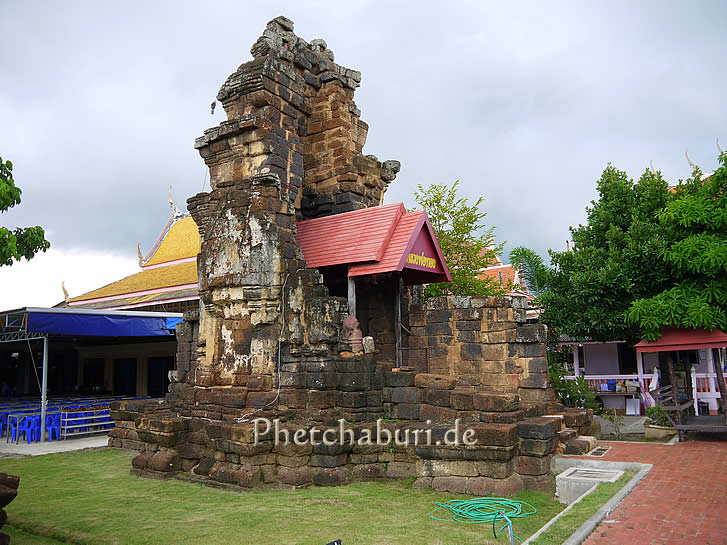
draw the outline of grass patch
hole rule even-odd
[[[19,495],[8,507],[8,524],[19,530],[54,540],[82,545],[169,545],[204,544],[227,545],[253,544],[257,545],[278,544],[323,545],[340,537],[345,545],[442,545],[507,543],[504,531],[497,542],[492,538],[491,525],[433,521],[427,516],[435,502],[461,498],[466,496],[411,489],[411,480],[390,480],[355,484],[333,488],[311,488],[296,490],[253,490],[241,492],[215,489],[177,480],[159,481],[138,478],[130,475],[130,453],[113,449],[101,449],[93,451],[64,453],[17,459],[0,459],[0,471],[21,476]],[[528,502],[538,509],[537,515],[514,521],[514,532],[524,539],[563,509],[550,494],[526,491],[512,498]],[[49,541],[27,541],[13,539],[14,544],[48,545]]]
[[[12,545],[65,545],[65,542],[61,542],[32,534],[5,525],[0,529],[0,533],[4,533],[10,536],[10,541]]]
[[[628,483],[636,472],[626,471],[616,482],[610,483],[606,482],[598,484],[596,489],[577,504],[535,541],[533,545],[560,545],[578,528],[590,518],[603,505]]]

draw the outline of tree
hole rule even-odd
[[[487,214],[479,209],[484,197],[480,197],[471,205],[466,197],[457,197],[458,181],[450,186],[434,184],[425,189],[420,184],[414,194],[417,203],[427,212],[452,278],[452,282],[428,285],[425,291],[425,296],[454,295],[473,295],[478,296],[503,294],[504,290],[493,278],[478,278],[482,270],[496,263],[498,254],[504,245],[494,246],[494,228],[486,228],[482,221]]]
[[[695,168],[691,178],[675,187],[675,197],[658,215],[659,224],[665,233],[668,243],[660,254],[661,266],[669,267],[674,277],[672,282],[652,294],[639,297],[631,304],[627,314],[630,322],[640,327],[646,339],[652,341],[659,338],[661,326],[674,326],[686,328],[727,329],[727,154],[722,153],[719,159],[721,165],[710,177],[703,177],[699,169]]]
[[[672,279],[672,270],[661,257],[667,243],[663,226],[656,215],[674,198],[660,173],[647,169],[636,184],[625,173],[609,165],[604,171],[597,185],[599,197],[587,210],[587,223],[571,229],[573,250],[561,252],[550,251],[552,266],[548,289],[540,296],[540,304],[545,308],[542,319],[546,324],[571,337],[604,341],[620,339],[632,342],[639,340],[640,331],[626,320],[625,313],[636,299],[651,297],[666,287]]]
[[[0,226],[0,266],[7,265],[12,265],[14,261],[18,261],[22,258],[29,260],[39,251],[45,251],[50,247],[50,243],[46,240],[44,231],[40,226],[10,229]],[[0,156],[0,212],[6,212],[9,208],[21,204],[21,189],[15,185],[12,175],[12,161],[4,161]]]
[[[549,284],[551,271],[540,256],[534,250],[521,246],[515,248],[510,252],[509,257],[510,262],[513,267],[519,270],[530,292],[537,298],[546,290]]]

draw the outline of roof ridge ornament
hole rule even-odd
[[[181,217],[184,215],[182,211],[176,206],[176,204],[172,198],[172,187],[170,184],[169,189],[169,203],[172,209],[172,213],[174,218],[176,219]]]
[[[137,243],[137,247],[138,263],[140,267],[143,266],[143,256],[140,247],[140,243]]]
[[[696,165],[693,164],[688,155],[688,150],[685,150],[685,155],[687,160],[689,164],[692,168],[696,168]]]
[[[69,294],[66,289],[65,285],[65,281],[62,281],[62,285],[61,285],[64,296],[64,299],[67,304],[69,301]]]

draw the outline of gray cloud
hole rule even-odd
[[[148,250],[168,217],[167,190],[171,184],[178,204],[202,189],[206,168],[192,146],[194,138],[223,119],[220,110],[211,118],[208,106],[226,76],[250,58],[249,49],[269,19],[282,13],[296,21],[296,33],[306,39],[325,38],[339,63],[364,72],[356,99],[370,128],[366,152],[403,161],[403,167],[386,200],[412,203],[415,186],[460,180],[463,191],[473,198],[484,194],[489,223],[495,225],[498,240],[531,246],[544,254],[548,248],[564,248],[569,226],[583,222],[585,205],[595,196],[595,182],[608,161],[637,178],[652,161],[673,182],[690,174],[683,149],[707,171],[716,167],[715,137],[727,145],[727,109],[721,96],[727,84],[724,67],[726,4],[718,2],[507,3],[495,2],[404,3],[356,2],[265,3],[217,2],[209,6],[194,2],[100,4],[95,2],[4,3],[0,8],[0,30],[6,44],[0,51],[0,155],[14,160],[16,181],[24,190],[22,206],[0,217],[1,224],[42,224],[56,248],[105,249],[134,257],[137,240]]]

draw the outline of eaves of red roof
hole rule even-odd
[[[695,329],[690,329],[671,327],[664,327],[662,330],[662,336],[657,340],[653,342],[641,341],[635,345],[637,352],[661,352],[715,348],[719,348],[727,346],[727,334],[718,329],[710,331],[701,328]]]

